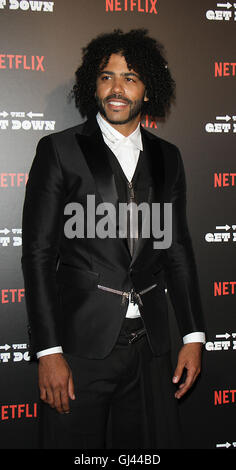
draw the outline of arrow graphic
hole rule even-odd
[[[232,118],[228,115],[224,116],[216,116],[216,120],[224,120],[228,121]]]
[[[5,235],[9,233],[11,231],[6,228],[2,230],[0,230],[0,233],[4,233]]]
[[[220,448],[224,447],[228,448],[232,445],[231,444],[227,442],[223,444],[217,444],[216,447],[222,447]]]
[[[7,350],[11,348],[11,346],[7,344],[3,345],[5,346],[0,346],[0,350],[3,349]]]
[[[216,226],[216,229],[220,229],[229,230],[230,228],[230,226],[226,224],[225,226]]]
[[[45,115],[42,113],[33,113],[32,111],[28,113],[27,112],[27,116],[31,118],[34,117],[42,117]]]
[[[5,111],[4,111],[0,113],[0,116],[3,116],[4,118],[9,115],[8,114],[6,111]]]
[[[216,338],[224,338],[228,339],[230,336],[227,332],[226,334],[218,335],[216,335]]]
[[[228,9],[232,7],[232,4],[228,2],[224,4],[218,3],[217,2],[217,7],[222,7],[222,8],[226,7]]]

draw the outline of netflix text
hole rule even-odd
[[[223,172],[219,173],[214,173],[214,180],[213,178],[215,188],[222,187],[234,187],[236,183],[236,173],[230,173]]]
[[[26,184],[28,179],[28,173],[0,173],[0,188],[19,187],[25,187]]]
[[[235,287],[236,285],[236,281],[220,281],[218,282],[214,281],[214,296],[220,296],[231,295],[235,295],[236,291]]]
[[[1,289],[0,290],[0,304],[19,303],[21,303],[22,302],[24,298],[25,290],[24,288],[3,288]]]
[[[37,71],[45,72],[45,65],[44,61],[45,57],[43,56],[37,56],[32,55],[30,56],[26,55],[14,54],[2,54],[4,53],[0,54],[0,70],[8,69],[9,70],[18,70]]]
[[[145,13],[156,14],[158,13],[157,6],[157,0],[105,0],[105,6],[106,12],[133,12],[135,11],[139,13]]]
[[[12,404],[0,405],[0,420],[2,421],[19,419],[26,418],[37,418],[37,403],[27,403],[25,404]]]
[[[236,73],[236,62],[215,62],[214,67],[214,76],[217,77],[234,77]]]

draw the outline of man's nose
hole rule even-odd
[[[114,78],[114,79],[112,83],[112,92],[116,94],[120,94],[123,93],[124,89],[123,83],[121,79],[117,78]]]

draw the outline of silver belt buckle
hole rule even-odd
[[[120,291],[115,289],[100,285],[97,286],[98,288],[111,293],[117,294],[123,297],[121,302],[123,306],[126,302],[128,300],[135,305],[136,304],[143,306],[143,303],[140,296],[153,289],[158,284],[154,284],[143,290],[138,293],[132,288],[130,292]]]

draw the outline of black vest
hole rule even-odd
[[[144,202],[148,202],[152,185],[152,180],[149,166],[147,163],[147,159],[144,151],[140,151],[138,162],[130,184],[117,158],[106,144],[107,153],[110,164],[114,175],[118,196],[118,202],[128,203],[133,201],[138,205]],[[138,240],[136,239],[131,240],[129,236],[130,229],[128,226],[127,235],[127,242],[132,256],[135,249],[135,244]],[[138,235],[139,237],[141,232],[142,226],[142,218],[139,212],[138,225]]]

